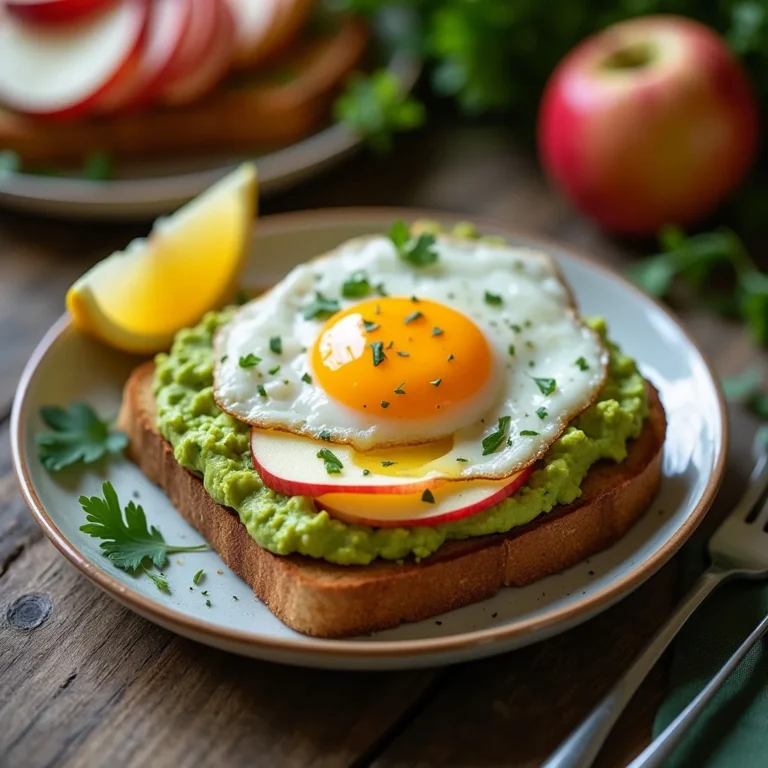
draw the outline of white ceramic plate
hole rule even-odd
[[[309,178],[338,163],[361,147],[361,141],[343,124],[331,124],[302,141],[258,156],[227,153],[172,159],[157,158],[152,161],[135,161],[120,163],[120,177],[106,181],[90,181],[75,177],[58,177],[19,173],[0,173],[0,205],[58,217],[113,220],[151,218],[170,212],[206,189],[245,160],[254,160],[258,163],[260,194],[267,195],[283,190]],[[391,8],[378,13],[373,24],[375,42],[390,49],[395,41],[402,47],[384,59],[388,71],[395,74],[408,92],[413,88],[421,71],[420,59],[402,43],[413,35],[416,16],[402,8]]]
[[[698,349],[669,313],[618,276],[569,252],[566,248],[481,224],[483,231],[506,235],[511,242],[544,247],[555,256],[575,291],[584,313],[606,316],[613,337],[640,362],[643,372],[659,389],[669,422],[663,462],[665,476],[659,497],[638,524],[616,546],[567,571],[524,588],[505,588],[495,597],[436,618],[357,639],[331,641],[302,636],[280,623],[238,577],[229,572],[215,553],[188,554],[172,561],[167,570],[172,595],[162,595],[148,579],[133,577],[113,567],[99,552],[97,541],[78,531],[85,518],[77,500],[80,494],[97,494],[104,479],[111,480],[125,504],[136,491],[152,523],[161,529],[167,541],[200,542],[200,536],[181,519],[162,492],[125,459],[50,476],[38,462],[33,440],[40,427],[39,406],[85,399],[105,415],[118,412],[122,386],[136,360],[105,348],[75,331],[64,316],[43,339],[24,372],[14,406],[12,432],[14,462],[27,503],[43,529],[61,551],[97,585],[146,618],[193,639],[242,654],[284,662],[322,667],[357,669],[403,668],[443,664],[491,655],[538,641],[586,620],[630,592],[662,566],[675,553],[705,514],[719,486],[725,463],[726,426],[724,405],[713,375]],[[431,212],[362,209],[323,211],[276,216],[260,221],[247,280],[253,286],[273,283],[299,262],[360,234],[384,231],[395,218],[436,218],[451,223],[452,218]],[[205,584],[190,592],[192,576],[201,567],[209,574]],[[212,605],[206,608],[202,588],[207,589]]]

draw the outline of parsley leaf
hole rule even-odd
[[[276,355],[282,355],[282,341],[280,336],[276,336],[270,338],[269,346],[271,351]]]
[[[537,416],[542,420],[546,418],[548,414],[547,409],[542,406],[543,407],[539,407],[536,411]]]
[[[109,422],[101,420],[95,412],[86,403],[75,403],[65,409],[55,406],[42,407],[40,411],[41,417],[47,426],[54,431],[38,433],[35,437],[39,458],[44,467],[50,471],[57,471],[81,462],[85,464],[93,463],[108,454],[119,454],[128,445],[128,437],[123,432],[111,430]]]
[[[585,358],[582,356],[575,361],[576,366],[582,371],[586,371],[589,370],[589,366]]]
[[[435,387],[437,387],[441,384],[442,380],[441,378],[438,378],[430,381],[430,384]]]
[[[381,363],[386,359],[386,355],[383,350],[383,342],[379,341],[371,343],[373,362],[374,367],[378,366]]]
[[[382,408],[386,408],[385,409],[391,404],[387,401],[382,400],[380,404]]]
[[[426,503],[434,504],[435,502],[434,496],[430,489],[425,489],[421,497],[421,500]]]
[[[540,433],[532,430],[522,430],[520,433],[521,436],[538,436],[539,434]]]
[[[170,594],[170,589],[167,580],[161,575],[155,573],[142,565],[142,572],[152,580],[157,588],[161,591]]]
[[[346,124],[355,134],[365,139],[375,151],[386,151],[392,147],[392,133],[412,130],[422,126],[426,118],[424,106],[408,95],[399,79],[393,74],[385,70],[378,70],[369,75],[355,73],[347,81],[345,90],[337,99],[334,106],[334,115],[335,119]]]
[[[204,577],[205,575],[204,569],[200,569],[200,570],[196,572],[192,579],[193,583],[193,584],[197,586]]]
[[[498,306],[503,304],[503,300],[502,295],[494,294],[486,290],[484,296],[485,303],[492,305]]]
[[[552,378],[538,378],[534,377],[533,380],[535,382],[542,394],[546,395],[550,395],[554,393],[556,386],[556,380]]]
[[[395,465],[397,462],[389,460],[386,460],[381,462],[381,466],[386,468]]]
[[[268,372],[269,375],[276,375],[279,371],[281,367],[280,364],[269,369]]]
[[[416,311],[411,313],[404,319],[404,324],[408,324],[424,316],[421,311]]]
[[[308,384],[312,384],[312,379],[310,373],[306,372],[301,377],[302,381]]]
[[[442,335],[444,332],[441,328],[437,327],[433,327],[431,335],[434,336],[432,337]]]
[[[432,233],[422,233],[416,238],[412,238],[410,230],[403,221],[397,220],[390,229],[388,235],[396,249],[400,258],[415,267],[422,268],[434,264],[438,259],[438,253],[435,247],[436,239]]]
[[[320,439],[324,441],[329,442],[331,439],[331,435],[330,431],[326,430],[322,430],[319,435]]]
[[[402,382],[394,391],[395,394],[403,395],[407,393],[403,389],[404,384],[405,386],[405,382]]]
[[[511,416],[504,416],[499,418],[497,430],[487,436],[482,440],[483,456],[489,455],[493,453],[504,443],[511,419]]]
[[[207,544],[196,546],[172,546],[166,544],[160,531],[153,526],[148,526],[143,508],[130,501],[122,512],[117,494],[111,483],[107,481],[102,486],[103,498],[96,496],[91,497],[81,496],[79,502],[86,515],[87,524],[80,527],[80,531],[101,540],[100,548],[116,567],[129,571],[137,571],[145,566],[145,560],[151,561],[157,568],[161,568],[167,561],[169,554],[210,550]]]
[[[322,448],[316,453],[317,457],[323,460],[326,471],[329,474],[340,474],[343,468],[343,464],[337,456],[333,452],[326,448]]]
[[[515,352],[516,352],[514,344],[510,344],[508,347],[508,354],[511,356],[515,356]]]
[[[241,368],[251,368],[256,366],[261,362],[261,358],[260,358],[252,353],[248,353],[247,355],[240,357],[238,363]]]
[[[324,319],[332,315],[340,310],[340,304],[338,300],[325,298],[322,293],[316,292],[314,301],[307,305],[303,309],[303,319],[310,320],[320,318]]]
[[[345,298],[361,298],[367,296],[371,290],[371,286],[366,271],[360,270],[353,273],[342,285],[342,296]]]

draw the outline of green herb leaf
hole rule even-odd
[[[504,416],[499,418],[497,429],[482,440],[483,456],[492,454],[504,443],[511,419],[511,416]]]
[[[434,496],[430,489],[426,489],[422,494],[421,499],[423,502],[432,504],[436,503],[435,502]]]
[[[275,375],[279,372],[281,367],[280,365],[276,365],[268,370],[268,374],[271,375]]]
[[[387,408],[389,407],[390,403],[390,402],[382,400],[380,404],[382,408],[386,409]]]
[[[508,347],[508,352],[510,356],[515,356],[515,345],[511,344]]]
[[[539,434],[540,433],[532,430],[522,430],[520,433],[521,436],[538,436]]]
[[[169,585],[166,579],[161,575],[156,574],[151,570],[143,566],[141,567],[142,572],[152,580],[159,591],[169,594],[171,593]]]
[[[324,441],[329,442],[331,439],[331,433],[327,430],[322,430],[319,435],[320,439]]]
[[[257,366],[262,360],[261,358],[252,353],[248,353],[247,355],[240,357],[238,363],[240,368],[251,368]]]
[[[583,356],[578,358],[575,362],[575,364],[581,371],[585,371],[589,370],[589,366],[585,358]]]
[[[494,294],[486,290],[484,296],[485,303],[492,305],[498,306],[503,304],[503,300],[502,295]]]
[[[411,356],[410,355],[408,352],[404,351],[399,351],[397,352],[398,356],[406,358]]]
[[[336,120],[345,124],[358,136],[365,139],[375,151],[383,152],[391,149],[393,133],[413,130],[422,126],[426,118],[426,113],[423,105],[408,95],[400,80],[394,74],[382,69],[368,75],[355,73],[348,79],[344,92],[339,96],[334,105],[334,115]]]
[[[449,354],[448,358],[447,356],[447,361],[449,362],[455,359],[453,354]]]
[[[408,226],[403,222],[399,220],[392,225],[388,234],[401,259],[415,267],[422,268],[432,265],[438,260],[438,253],[435,247],[436,239],[432,233],[423,233],[416,238],[412,238]]]
[[[329,317],[339,311],[341,307],[338,300],[326,298],[322,293],[316,292],[314,301],[303,308],[303,319],[308,320],[321,318],[324,319]]]
[[[302,376],[302,381],[308,384],[312,384],[312,379],[310,374],[306,371]]]
[[[371,321],[363,320],[364,328],[366,332],[371,332],[376,330],[380,328],[380,325],[376,323]]]
[[[556,383],[555,379],[551,378],[538,378],[534,377],[533,380],[535,382],[542,394],[546,395],[550,395],[554,393],[556,387]]]
[[[539,418],[543,420],[543,419],[547,418],[548,414],[547,410],[543,407],[539,407],[536,411],[536,413]]]
[[[262,384],[258,384],[257,386],[257,390],[260,396],[264,398],[268,396],[265,388]]]
[[[275,336],[270,338],[269,346],[271,351],[276,355],[281,355],[283,350],[282,345],[282,341],[280,336]]]
[[[460,457],[457,457],[455,461],[464,463],[468,462],[468,459]]]
[[[171,553],[203,551],[211,548],[207,545],[193,546],[171,546],[166,544],[159,530],[152,526],[148,526],[143,508],[131,501],[125,508],[123,517],[118,497],[111,483],[107,481],[102,486],[103,498],[95,496],[91,497],[81,496],[79,502],[86,515],[87,524],[80,527],[80,531],[95,538],[103,539],[99,547],[116,567],[130,571],[135,571],[141,568],[145,559],[149,560],[158,568],[162,568]]]
[[[342,297],[352,299],[368,296],[371,290],[371,286],[366,272],[361,270],[353,273],[342,285]]]
[[[373,288],[379,296],[386,297],[389,295],[386,290],[384,283],[379,283]]]
[[[404,320],[404,324],[408,324],[424,316],[421,311],[415,311],[407,316]]]
[[[430,381],[430,384],[435,387],[437,387],[441,384],[442,380],[441,378],[438,378]]]
[[[382,467],[389,467],[394,465],[398,462],[387,460],[381,462]]]
[[[38,433],[35,437],[39,458],[44,467],[50,471],[57,471],[79,463],[90,464],[109,454],[120,454],[128,443],[128,437],[122,432],[110,429],[109,422],[101,420],[95,412],[86,404],[81,402],[72,404],[67,408],[49,406],[41,408],[40,413],[42,420],[53,431]]]
[[[373,365],[377,366],[383,362],[387,357],[383,349],[383,342],[379,341],[371,343],[372,353]]]
[[[444,332],[441,328],[437,327],[432,328],[432,334],[430,335],[434,336],[432,337],[442,335]]]
[[[326,471],[329,474],[340,474],[343,468],[343,465],[339,458],[328,449],[326,448],[321,448],[317,453],[317,457],[323,460]]]
[[[194,585],[198,585],[204,577],[205,575],[204,569],[200,569],[194,575],[192,580]]]
[[[394,391],[395,394],[401,395],[405,395],[407,393],[403,389],[405,382],[402,382]]]

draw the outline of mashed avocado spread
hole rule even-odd
[[[220,411],[213,400],[213,333],[234,313],[232,309],[207,314],[198,326],[179,332],[169,354],[158,355],[154,386],[157,403],[157,425],[162,435],[171,443],[177,462],[200,476],[213,500],[236,510],[252,538],[261,546],[278,555],[298,553],[345,565],[366,565],[378,557],[396,561],[412,555],[419,559],[434,553],[445,541],[502,532],[527,523],[559,504],[569,504],[580,496],[580,485],[592,464],[602,459],[624,460],[627,441],[639,435],[648,410],[646,387],[632,359],[622,354],[618,347],[606,341],[610,353],[609,374],[597,401],[576,419],[553,445],[525,485],[503,502],[473,516],[443,525],[408,528],[374,528],[347,524],[316,510],[310,497],[286,497],[265,487],[254,469],[249,448],[249,427]],[[605,339],[605,321],[595,318],[588,323]]]

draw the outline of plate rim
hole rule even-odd
[[[552,239],[505,226],[490,219],[458,213],[416,208],[378,207],[345,207],[291,212],[271,215],[259,220],[253,237],[291,231],[317,229],[319,224],[343,225],[355,222],[430,219],[453,224],[470,218],[481,229],[529,241],[553,252],[559,252],[618,281],[640,300],[651,303],[675,326],[692,350],[697,353],[712,384],[717,398],[721,441],[715,448],[715,464],[703,492],[686,518],[660,548],[621,577],[612,581],[592,595],[570,606],[563,606],[542,617],[516,621],[512,624],[475,630],[436,638],[372,642],[353,639],[301,638],[275,638],[248,631],[228,628],[184,614],[123,585],[106,571],[91,563],[62,532],[47,512],[37,494],[25,459],[26,447],[25,431],[28,391],[41,360],[61,337],[75,329],[65,312],[42,337],[25,366],[13,401],[10,428],[12,462],[23,498],[31,513],[50,541],[82,573],[112,597],[164,626],[181,626],[183,634],[200,636],[213,645],[225,640],[229,645],[281,653],[293,658],[310,655],[327,659],[353,657],[358,660],[411,659],[465,652],[480,646],[507,644],[531,632],[557,634],[559,624],[565,629],[593,616],[626,596],[655,573],[675,555],[697,527],[711,506],[723,480],[727,461],[729,429],[725,399],[711,363],[687,330],[670,310],[612,269],[589,258],[584,252]]]

